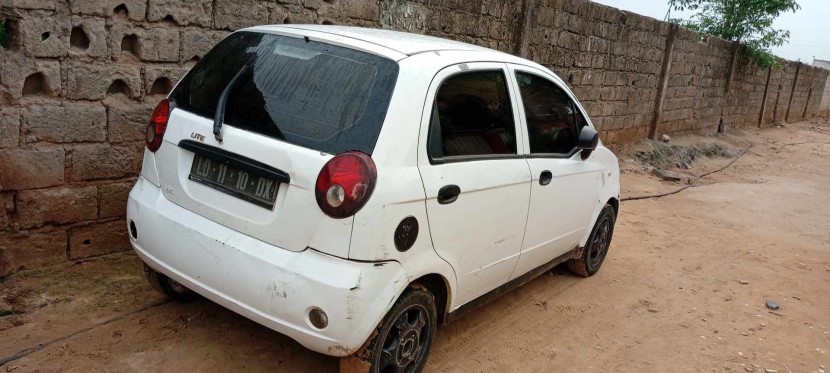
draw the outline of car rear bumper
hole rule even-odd
[[[308,348],[327,355],[346,356],[359,349],[394,302],[406,284],[404,270],[398,262],[354,262],[307,249],[301,252],[291,252],[260,241],[202,217],[168,201],[157,187],[140,177],[129,197],[127,219],[135,224],[137,235],[131,239],[134,250],[147,265],[211,300],[241,315],[288,336]],[[308,313],[315,307],[323,310],[328,316],[328,326],[321,330],[310,324]]]

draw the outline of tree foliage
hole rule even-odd
[[[770,48],[784,44],[790,36],[790,31],[772,28],[774,20],[783,13],[798,11],[800,7],[795,0],[668,0],[671,9],[680,11],[691,10],[696,12],[689,20],[672,20],[703,35],[713,35],[724,39],[741,43],[747,48],[747,57],[763,67],[769,67],[777,64],[777,58],[771,53]]]

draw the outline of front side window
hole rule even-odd
[[[574,101],[559,87],[549,80],[532,74],[517,72],[516,76],[524,106],[531,153],[542,154],[567,154],[576,148],[579,132],[587,123]]]
[[[433,109],[429,145],[429,154],[433,159],[445,157],[510,154],[516,154],[516,134],[511,105],[504,72],[498,70],[461,73],[447,78],[438,89]]]

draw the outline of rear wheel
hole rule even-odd
[[[154,270],[145,264],[144,265],[144,269],[145,275],[153,288],[173,299],[180,302],[191,302],[201,298],[199,295],[176,281]]]
[[[613,234],[616,214],[612,205],[606,204],[600,213],[596,223],[589,237],[581,257],[577,259],[569,259],[568,266],[571,271],[576,274],[585,277],[591,276],[599,270],[608,252]]]
[[[420,287],[412,287],[407,289],[377,327],[376,336],[369,343],[365,351],[365,358],[370,366],[369,371],[373,373],[417,373],[423,370],[433,343],[437,326],[437,312],[433,294]]]

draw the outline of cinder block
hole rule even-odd
[[[73,99],[100,100],[106,96],[108,88],[116,80],[120,80],[129,87],[129,98],[141,98],[141,69],[139,65],[125,63],[121,64],[113,62],[109,63],[97,62],[91,63],[72,60],[68,63],[67,92],[67,98]]]
[[[88,56],[94,58],[101,58],[107,56],[107,36],[104,19],[94,18],[84,18],[77,16],[73,16],[71,20],[73,32],[79,32],[75,38],[70,38],[70,46],[69,51],[71,56]],[[72,31],[69,35],[72,36]]]
[[[167,27],[155,27],[151,29],[137,28],[127,24],[118,24],[110,28],[110,48],[112,59],[130,58],[153,62],[179,62],[180,37],[178,29]]]
[[[122,178],[137,176],[140,171],[143,143],[133,143],[121,145],[97,144],[85,144],[75,146],[73,151],[71,176],[72,180],[81,181]]]
[[[21,269],[57,264],[67,260],[66,252],[67,232],[62,229],[47,229],[32,232],[6,233],[0,235],[0,277],[4,276]]]
[[[40,98],[59,97],[61,93],[61,66],[58,60],[38,60],[24,56],[23,53],[8,52],[4,51],[0,56],[0,79],[7,88],[11,99],[18,100],[26,96]]]
[[[252,2],[244,0],[217,0],[214,24],[214,28],[219,29],[236,30],[247,27],[268,23],[269,11],[264,2]]]
[[[43,141],[57,143],[84,142],[103,142],[106,138],[106,112],[103,106],[96,103],[74,102],[64,102],[64,106],[31,106],[23,110],[23,121],[25,137],[25,141],[29,143]]]
[[[195,57],[200,58],[224,38],[229,33],[226,31],[217,31],[189,28],[181,30],[182,55],[181,58],[183,62],[191,60]]]
[[[44,146],[24,149],[14,148],[0,149],[0,190],[18,190],[49,187],[62,184],[64,179],[65,160],[65,153],[62,146]]]
[[[143,31],[143,36],[140,40],[141,54],[141,59],[145,61],[158,62],[177,62],[179,59],[180,38],[178,29],[168,28],[154,28],[152,29]]]
[[[131,248],[128,236],[126,223],[120,219],[114,221],[70,228],[69,236],[69,258],[73,260],[129,250]]]
[[[107,11],[106,2],[99,0],[69,0],[69,4],[71,13],[74,14],[101,16],[110,15]]]
[[[144,89],[147,95],[157,94],[166,95],[168,94],[167,88],[170,88],[186,74],[189,68],[177,65],[149,65],[145,67],[144,74]],[[157,91],[153,93],[153,87],[155,83]],[[169,87],[163,87],[163,86],[169,83]],[[153,102],[154,106],[157,102]]]
[[[103,185],[99,186],[100,200],[99,218],[103,219],[113,217],[120,217],[125,216],[128,196],[134,182],[128,182],[126,183],[119,183]]]
[[[149,0],[148,7],[147,20],[153,22],[162,20],[166,18],[172,19],[177,25],[189,25],[193,24],[206,27],[212,27],[213,0]]]
[[[107,117],[108,137],[109,143],[139,142],[145,140],[145,132],[149,122],[149,118],[157,102],[146,102],[142,104],[128,105],[113,105],[107,108]]]
[[[61,57],[66,55],[69,47],[69,37],[70,23],[68,18],[55,15],[49,12],[41,11],[33,11],[21,19],[19,23],[22,44],[25,51],[35,57]]]
[[[19,143],[20,121],[20,114],[18,108],[11,107],[9,108],[0,108],[0,148],[17,147]]]
[[[36,10],[55,10],[57,5],[61,3],[56,0],[1,0],[0,5],[1,5],[7,8],[25,9]]]
[[[146,10],[146,0],[70,0],[70,7],[72,14],[90,15],[107,17],[112,16],[117,19],[124,16],[130,20],[139,21],[143,21]]]
[[[343,1],[335,3],[341,8],[336,10],[343,13],[346,17],[354,19],[360,19],[370,21],[378,21],[380,16],[378,3],[374,1],[360,0],[358,1]],[[491,1],[491,6],[486,5],[482,7],[482,11],[486,9],[496,17],[503,8],[498,1]]]
[[[98,204],[97,200],[98,192],[95,186],[77,188],[65,187],[19,191],[17,199],[17,222],[23,229],[50,223],[63,224],[97,219],[97,210]]]

